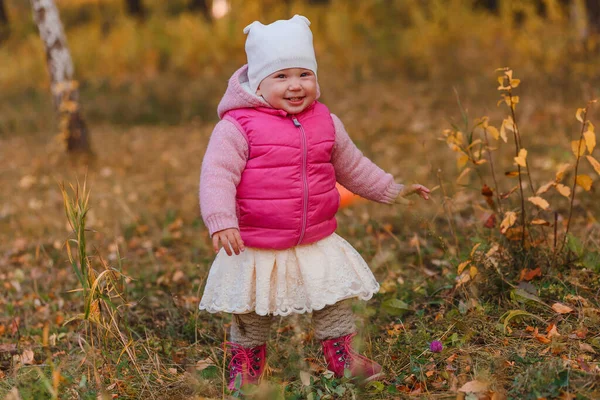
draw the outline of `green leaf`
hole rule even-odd
[[[367,384],[366,387],[369,391],[369,393],[381,393],[385,389],[385,385],[381,382],[377,381],[372,381]]]
[[[382,303],[382,309],[389,314],[395,316],[400,316],[410,310],[408,304],[398,299],[393,298],[387,300]]]
[[[543,303],[539,297],[524,290],[519,288],[515,288],[517,289],[512,290],[510,294],[512,300],[522,303],[526,303],[527,301],[531,301],[536,302],[540,304],[545,305],[545,303]]]
[[[535,315],[525,311],[521,310],[510,310],[505,313],[499,318],[501,322],[503,318],[504,319],[503,324],[504,329],[504,333],[506,333],[506,329],[511,319],[521,316],[522,317],[526,316],[529,317],[537,319],[543,322],[543,320],[539,317]],[[516,289],[519,290],[521,289]]]

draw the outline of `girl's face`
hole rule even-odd
[[[290,68],[277,71],[264,79],[260,84],[257,90],[257,95],[261,96],[274,108],[283,110],[290,114],[297,114],[301,112],[309,106],[315,101],[317,92],[317,82],[315,74],[310,70],[302,68]]]

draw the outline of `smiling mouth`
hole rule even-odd
[[[286,100],[293,102],[299,102],[303,100],[305,98],[303,97],[289,97],[291,98],[286,98]]]

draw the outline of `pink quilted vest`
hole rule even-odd
[[[240,108],[228,111],[223,118],[232,121],[245,136],[249,149],[248,160],[237,189],[236,208],[241,236],[246,246],[270,249],[286,249],[299,245],[313,243],[332,234],[337,226],[335,216],[340,200],[333,166],[331,160],[335,137],[335,129],[328,107],[316,102],[300,114],[290,115],[284,111],[265,107],[249,108]]]

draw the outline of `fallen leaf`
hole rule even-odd
[[[542,275],[541,269],[542,268],[538,267],[536,269],[530,270],[526,268],[521,271],[520,280],[530,281],[536,277],[541,277]]]
[[[459,387],[459,392],[470,393],[476,393],[483,392],[488,390],[489,385],[488,383],[476,380],[474,380],[464,384],[460,389]]]
[[[204,358],[206,359],[200,360],[196,363],[195,368],[196,370],[201,371],[211,366],[215,365],[213,361],[209,358]]]
[[[595,354],[596,352],[590,344],[580,342],[580,350],[586,352],[593,353]]]
[[[32,365],[35,363],[34,358],[34,353],[33,351],[29,349],[25,349],[21,355],[20,358],[20,362],[24,365]]]
[[[486,220],[485,224],[484,222],[484,227],[491,229],[495,227],[497,222],[496,214],[491,214]]]
[[[563,304],[557,302],[552,305],[552,309],[556,312],[560,314],[564,314],[569,313],[573,311],[573,309]]]
[[[300,379],[303,385],[306,386],[311,386],[311,376],[308,372],[304,371],[300,371],[299,376],[300,374]]]

